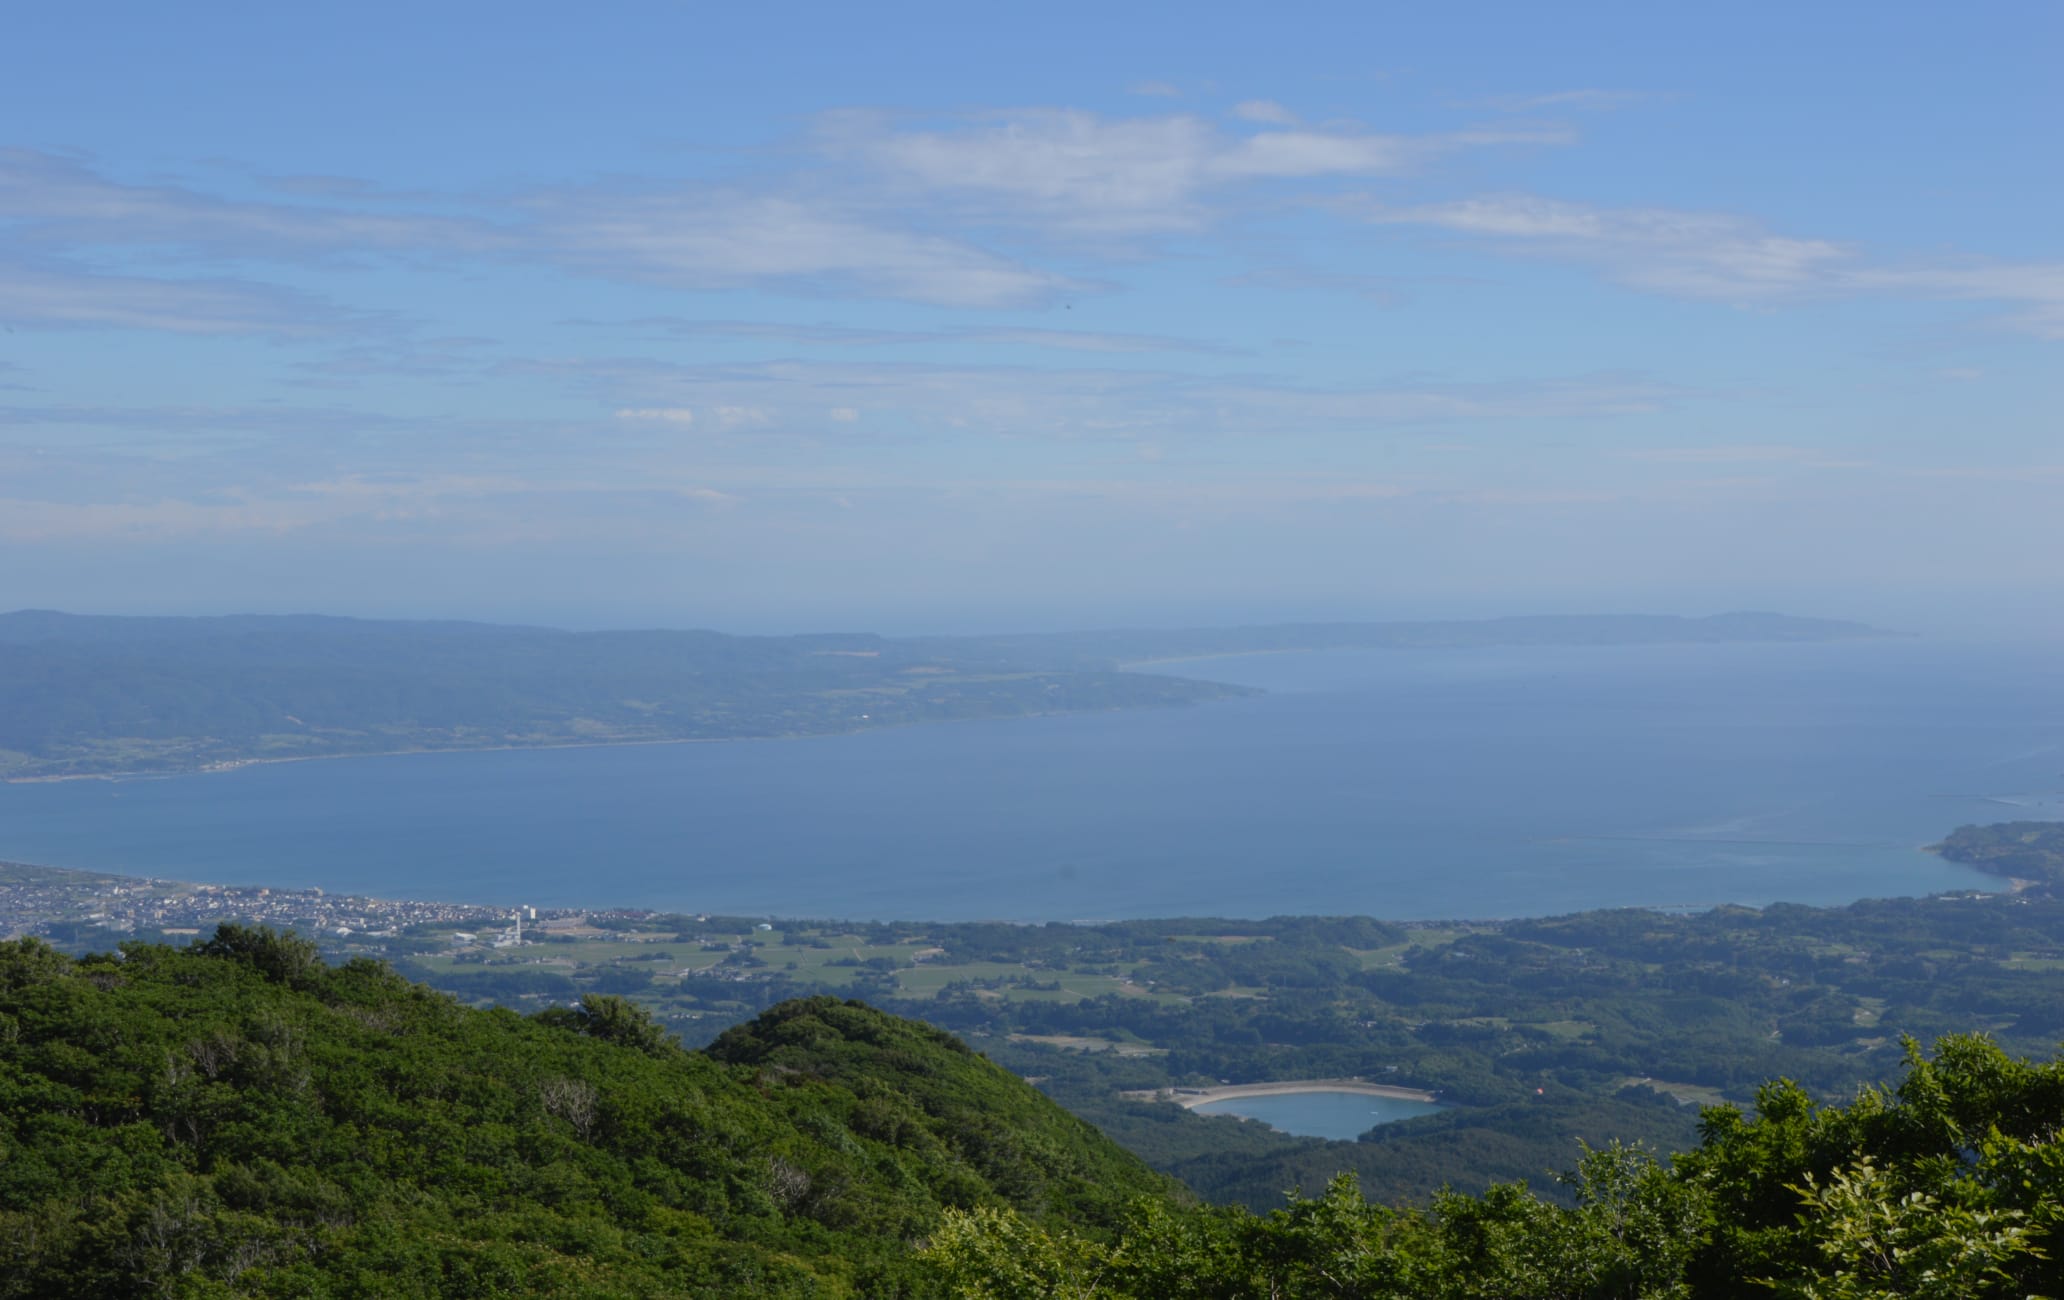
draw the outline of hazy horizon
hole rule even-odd
[[[323,608],[287,601],[274,608],[145,603],[101,608],[55,604],[6,606],[0,614],[42,610],[78,615],[128,617],[310,616],[402,621],[447,621],[549,628],[579,632],[645,629],[711,631],[742,636],[779,636],[821,633],[868,633],[891,637],[1004,635],[1079,632],[1124,628],[1153,629],[1225,628],[1295,624],[1477,621],[1524,617],[1672,616],[1693,619],[1733,613],[1763,613],[1864,624],[1888,633],[1949,642],[2043,644],[2064,639],[2064,615],[2036,603],[2012,609],[1951,594],[1939,605],[1895,606],[1854,600],[1836,609],[1751,599],[1698,607],[1660,595],[1647,601],[1629,598],[1592,605],[1547,601],[1525,604],[1426,600],[1359,606],[1330,603],[1237,602],[1016,605],[1001,608],[969,603],[932,607],[806,607],[782,609],[730,608],[698,612],[629,607],[620,610],[536,607],[503,610],[455,605]]]
[[[1318,4],[1291,19],[1230,9],[818,7],[776,14],[641,3],[576,15],[553,6],[49,8],[16,16],[0,139],[0,604],[114,612],[284,611],[742,630],[1012,630],[1099,625],[1770,609],[1966,634],[2064,633],[2064,480],[2057,357],[2064,335],[2064,187],[2049,159],[2064,97],[2053,74],[2064,10],[2013,2],[1955,22],[1926,7],[1543,10],[1516,5],[1402,14]]]

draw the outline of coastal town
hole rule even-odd
[[[0,938],[35,936],[76,944],[89,941],[111,946],[126,938],[177,938],[203,935],[230,921],[294,930],[325,941],[325,946],[349,948],[352,939],[392,940],[429,926],[492,946],[516,943],[522,925],[532,925],[540,932],[584,921],[589,913],[562,909],[491,908],[469,903],[383,899],[328,893],[320,888],[298,889],[195,883],[165,879],[123,876],[14,863],[0,863]]]

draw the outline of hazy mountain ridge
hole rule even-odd
[[[1092,631],[1018,636],[889,638],[861,632],[743,637],[705,630],[572,631],[459,622],[397,622],[310,616],[135,618],[23,611],[0,615],[0,775],[23,778],[190,770],[253,761],[402,751],[797,736],[928,721],[1186,704],[1248,693],[1247,688],[1121,669],[1141,661],[1284,650],[1829,640],[1885,635],[1862,625],[1756,613],[1704,618],[1583,616],[1430,623],[1308,624],[1222,629]]]
[[[1830,641],[1881,638],[1895,634],[1860,623],[1759,612],[1736,612],[1696,618],[1668,615],[1540,615],[1471,620],[1297,623],[1213,628],[1160,629],[1132,628],[923,640],[922,645],[980,645],[1000,656],[1043,662],[1119,663],[1270,652],[1395,648],[1452,649],[1498,646],[1580,646]]]

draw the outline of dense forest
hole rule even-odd
[[[74,961],[33,940],[0,944],[0,1296],[900,1295],[933,1292],[912,1252],[949,1208],[1003,1210],[1088,1231],[1112,1224],[1136,1197],[1169,1197],[1173,1186],[1011,1075],[941,1032],[830,998],[788,1004],[695,1053],[684,1050],[633,1005],[601,996],[534,1016],[468,1009],[369,960],[327,967],[308,943],[268,931],[228,927],[184,950],[143,944]]]
[[[2064,1062],[2031,1065],[1976,1037],[1945,1039],[1931,1059],[1912,1049],[1897,1088],[1867,1090],[1846,1106],[1822,1107],[1791,1082],[1773,1082],[1758,1091],[1753,1115],[1727,1105],[1706,1111],[1698,1144],[1667,1161],[1619,1144],[1584,1153],[1565,1177],[1566,1199],[1548,1201],[1513,1183],[1476,1197],[1444,1192],[1423,1210],[1371,1204],[1348,1176],[1268,1214],[1144,1203],[1116,1235],[1051,1227],[994,1207],[949,1211],[927,1254],[961,1295],[996,1300],[1063,1296],[1085,1300],[1243,1300],[1247,1297],[1395,1300],[1853,1300],[2014,1298],[2064,1294],[2058,1235],[2064,1221]]]
[[[958,1029],[1153,1162],[1215,1199],[1266,1207],[1288,1186],[1320,1187],[1336,1169],[1353,1169],[1378,1201],[1421,1200],[1446,1183],[1470,1189],[1563,1168],[1578,1141],[1642,1140],[1670,1148],[1692,1138],[1697,1103],[1751,1099],[1762,1080],[1790,1076],[1823,1097],[1842,1097],[1901,1070],[1901,1041],[1982,1028],[2024,1054],[2047,1055],[2064,1035],[2064,903],[2027,897],[1881,901],[1842,908],[1719,909],[1686,917],[1630,909],[1459,930],[1340,921],[1156,923],[1098,928],[1065,969],[1082,970],[1126,952],[1142,954],[1131,989],[1080,997],[981,997],[981,990],[944,990],[926,1000],[870,989],[888,1007]],[[1179,1084],[1355,1076],[1436,1089],[1456,1106],[1440,1115],[1380,1126],[1354,1144],[1290,1138],[1262,1127],[1124,1099],[1121,1091]]]
[[[1727,615],[1709,619],[1585,617],[1055,634],[1046,636],[889,638],[866,634],[735,636],[708,631],[580,632],[453,622],[396,622],[317,617],[128,618],[24,611],[0,615],[0,779],[192,770],[247,761],[401,751],[801,736],[932,721],[1185,704],[1251,693],[1241,687],[1119,669],[1130,661],[1271,649],[1838,639],[1875,633],[1859,625],[1765,615]]]
[[[1908,1046],[1899,1085],[1829,1108],[1789,1081],[1760,1087],[1752,1113],[1729,1105],[1706,1110],[1696,1143],[1671,1161],[1622,1145],[1576,1154],[1560,1199],[1512,1183],[1404,1209],[1370,1202],[1348,1177],[1264,1214],[1200,1204],[949,1034],[828,996],[783,1003],[690,1052],[633,1004],[599,994],[528,1016],[468,1008],[364,958],[331,967],[293,936],[229,925],[183,949],[140,943],[72,959],[33,939],[0,944],[0,1295],[29,1296],[534,1296],[1403,1297],[2019,1296],[2058,1291],[2064,1277],[2053,1239],[2064,1216],[2064,1064],[2028,1065],[1981,1038],[1948,1037],[1929,1058]]]
[[[1785,1076],[1830,1099],[1898,1076],[1903,1040],[1982,1030],[2020,1054],[2047,1056],[2064,1035],[2064,902],[2033,890],[2019,895],[1880,900],[1838,908],[1722,908],[1687,916],[1628,909],[1489,925],[1408,927],[1361,918],[1191,919],[1070,926],[785,923],[765,932],[736,917],[621,916],[606,935],[455,955],[433,935],[395,939],[404,969],[472,1000],[530,1007],[600,989],[638,999],[692,1042],[788,997],[835,991],[953,1030],[1208,1199],[1267,1209],[1290,1187],[1321,1188],[1337,1170],[1355,1171],[1374,1200],[1422,1202],[1447,1183],[1471,1191],[1564,1168],[1580,1142],[1643,1141],[1668,1149],[1695,1139],[1698,1104],[1751,1101],[1762,1081]],[[1124,1095],[1167,1086],[1354,1077],[1435,1090],[1449,1110],[1372,1129],[1360,1142],[1326,1142]]]

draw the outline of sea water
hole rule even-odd
[[[1268,694],[1197,707],[939,724],[814,739],[381,757],[278,764],[173,778],[0,785],[0,858],[195,880],[502,904],[612,906],[791,917],[1078,920],[1175,915],[1365,914],[1405,919],[1553,914],[1594,907],[1837,902],[1986,885],[1988,879],[1920,851],[1960,823],[2064,815],[2064,676],[2048,654],[1890,640],[1825,644],[1389,651],[1258,656],[1164,665],[1160,670],[1263,686]]]

